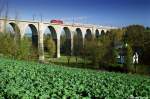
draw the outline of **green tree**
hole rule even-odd
[[[56,49],[55,44],[52,38],[50,37],[45,37],[44,42],[44,49],[48,54],[49,55],[51,56],[49,57],[54,57],[55,51],[56,50],[55,47]]]
[[[109,64],[107,63],[111,62],[112,58],[112,48],[113,48],[112,44],[112,40],[109,35],[103,35],[105,36],[101,36],[99,39],[99,40],[102,44],[101,48],[98,50],[101,50],[102,55],[102,59],[100,61],[101,64],[107,64],[105,63]]]
[[[20,60],[24,59],[22,60],[28,60],[29,58],[30,52],[30,48],[31,44],[28,39],[29,38],[26,37],[22,38],[19,42],[17,53],[17,59],[22,59]]]
[[[139,25],[130,25],[132,26],[128,26],[126,29],[127,41],[128,45],[129,43],[133,49],[135,49],[139,47],[143,47],[144,42],[143,44],[144,40],[144,34],[145,28],[143,26]]]
[[[111,59],[110,63],[115,64],[117,63],[117,58],[118,54],[117,49],[113,48],[112,47],[111,54]]]
[[[101,36],[97,39],[93,39],[90,41],[86,41],[85,44],[86,45],[85,48],[85,57],[92,62],[93,65],[96,66],[96,68],[101,64],[108,63],[108,57],[110,57],[109,53],[108,55],[110,49],[111,43],[109,37],[109,36],[104,35],[102,36]]]
[[[13,37],[11,33],[1,33],[0,38],[1,39],[0,46],[1,44],[0,48],[0,52],[5,55],[8,56],[12,57],[13,55],[14,57],[15,51],[16,50],[15,43]]]
[[[110,30],[110,31],[109,35],[110,37],[114,42],[115,43],[121,42],[123,40],[123,36],[125,31],[125,29],[114,29]]]
[[[150,56],[150,28],[147,27],[144,33],[144,45],[142,59],[142,63],[148,65],[150,65],[150,60],[149,62]]]
[[[79,44],[77,35],[75,33],[73,40],[73,49],[74,55],[76,58],[76,62],[77,64],[79,53]]]
[[[142,59],[143,58],[141,58],[143,53],[144,43],[144,38],[145,32],[144,34],[145,29],[144,26],[138,25],[130,25],[132,26],[128,26],[126,29],[126,39],[127,43],[131,46],[134,52],[138,52],[139,54],[140,64]]]
[[[105,54],[107,61],[107,63],[116,64],[117,63],[117,59],[116,59],[118,55],[118,49],[117,51],[118,46],[122,45],[121,44],[123,32],[123,30],[119,29],[113,29],[109,31],[107,31],[107,32],[105,36],[105,37],[107,41],[103,41],[105,42],[109,42],[108,45],[108,49],[109,49],[106,55]]]
[[[83,38],[79,36],[76,34],[74,34],[73,43],[73,53],[76,59],[76,64],[78,60],[78,57],[82,56],[81,55],[81,53],[83,49]]]
[[[125,45],[124,48],[125,53],[124,60],[124,67],[127,68],[128,71],[131,72],[132,72],[134,68],[133,67],[133,52],[131,47],[128,43],[128,45]]]
[[[93,65],[97,65],[98,64],[97,60],[98,62],[98,52],[97,54],[98,50],[99,45],[98,47],[98,41],[97,43],[94,39],[89,41],[87,40],[85,43],[86,47],[85,45],[85,55],[88,60],[91,60]]]

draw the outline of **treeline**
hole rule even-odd
[[[82,38],[78,38],[75,34],[74,39],[74,49],[73,53],[70,54],[70,52],[69,45],[67,46],[66,51],[68,63],[69,64],[71,56],[75,56],[76,58],[76,63],[78,63],[78,58],[80,58],[84,60],[84,66],[88,65],[91,67],[89,68],[106,69],[111,71],[132,72],[137,72],[137,70],[142,71],[142,69],[147,70],[149,70],[150,60],[149,62],[150,56],[150,28],[139,25],[130,25],[132,26],[125,27],[121,29],[115,29],[108,31],[105,34],[104,31],[100,35],[96,37],[97,38],[93,37],[84,40],[84,44],[82,44]],[[32,37],[28,37],[24,36],[25,37],[21,38],[17,35],[15,35],[12,33],[0,33],[0,41],[1,39],[0,46],[0,55],[22,60],[38,60],[39,55],[38,52],[38,48],[33,44]],[[44,51],[51,57],[53,57],[56,53],[56,45],[54,41],[51,36],[45,34],[44,39]],[[136,52],[138,55],[138,64],[133,64],[133,56]],[[118,56],[123,56],[123,61],[122,59],[120,63],[118,60]],[[136,67],[140,65],[142,67]]]
[[[93,38],[89,40],[85,40],[85,44],[83,48],[79,49],[76,54],[76,56],[81,57],[86,60],[90,60],[92,68],[101,68],[110,70],[114,71],[129,72],[137,72],[137,66],[142,66],[144,67],[138,67],[140,72],[145,72],[145,71],[148,67],[149,69],[150,67],[149,67],[145,65],[150,65],[150,60],[149,62],[150,56],[150,51],[149,53],[150,47],[150,28],[145,28],[144,26],[138,25],[130,25],[132,26],[125,27],[121,29],[114,29],[102,34],[97,38]],[[136,52],[138,55],[138,64],[133,64],[133,56]],[[121,56],[123,57],[122,63],[118,62],[118,61],[117,57]],[[140,71],[141,68],[145,70],[143,71]]]
[[[118,64],[117,63],[117,58],[118,52],[116,48],[115,48],[117,43],[121,43],[123,38],[124,30],[120,29],[116,29],[116,30],[107,31],[106,33],[101,33],[101,35],[96,38],[92,37],[91,39],[85,39],[84,44],[84,46],[79,48],[78,44],[77,43],[74,47],[79,49],[75,51],[76,53],[75,55],[78,57],[83,58],[85,61],[85,65],[87,65],[86,60],[90,61],[90,64],[91,68],[98,68],[96,69],[103,68],[107,68],[109,64],[110,65],[118,65]],[[121,66],[123,65],[119,65],[120,67]]]

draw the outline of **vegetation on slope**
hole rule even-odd
[[[42,99],[49,98],[55,98],[57,99],[62,98],[66,99],[67,98],[79,99],[84,97],[89,98],[110,98],[114,99],[119,98],[127,98],[131,96],[138,97],[150,97],[150,78],[146,76],[133,75],[116,73],[110,72],[101,72],[85,69],[70,68],[51,64],[51,65],[40,64],[28,62],[21,61],[11,60],[0,58],[0,98],[11,99],[16,99],[25,98],[23,99],[33,98],[38,99],[38,98]]]

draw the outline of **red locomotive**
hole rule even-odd
[[[63,21],[61,20],[51,20],[50,23],[55,24],[63,24]]]

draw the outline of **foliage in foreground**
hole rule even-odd
[[[31,38],[24,36],[21,40],[20,37],[17,36],[11,33],[0,33],[0,41],[1,39],[0,46],[1,44],[0,49],[0,54],[1,56],[5,56],[11,58],[22,60],[37,60],[38,58],[38,54],[37,50],[38,51],[36,47],[34,47],[31,43]]]
[[[55,49],[56,51],[56,46],[52,38],[53,37],[51,37],[48,35],[46,35],[44,39],[44,51],[48,53],[48,56],[53,57],[54,55],[55,53],[56,55]]]
[[[93,98],[91,99],[98,98],[102,99],[105,98],[120,99],[127,98],[132,95],[132,96],[137,97],[141,96],[142,97],[150,97],[150,78],[145,76],[133,75],[116,73],[110,72],[112,73],[106,72],[101,72],[84,69],[68,68],[61,66],[57,66],[52,64],[50,65],[40,64],[34,63],[30,63],[22,61],[9,60],[0,58],[0,98],[12,99],[25,98],[23,99],[33,98],[37,98],[35,99],[41,98],[45,99],[50,97],[51,98],[59,99],[60,98],[66,99],[67,98],[79,99],[84,97],[89,98]]]

